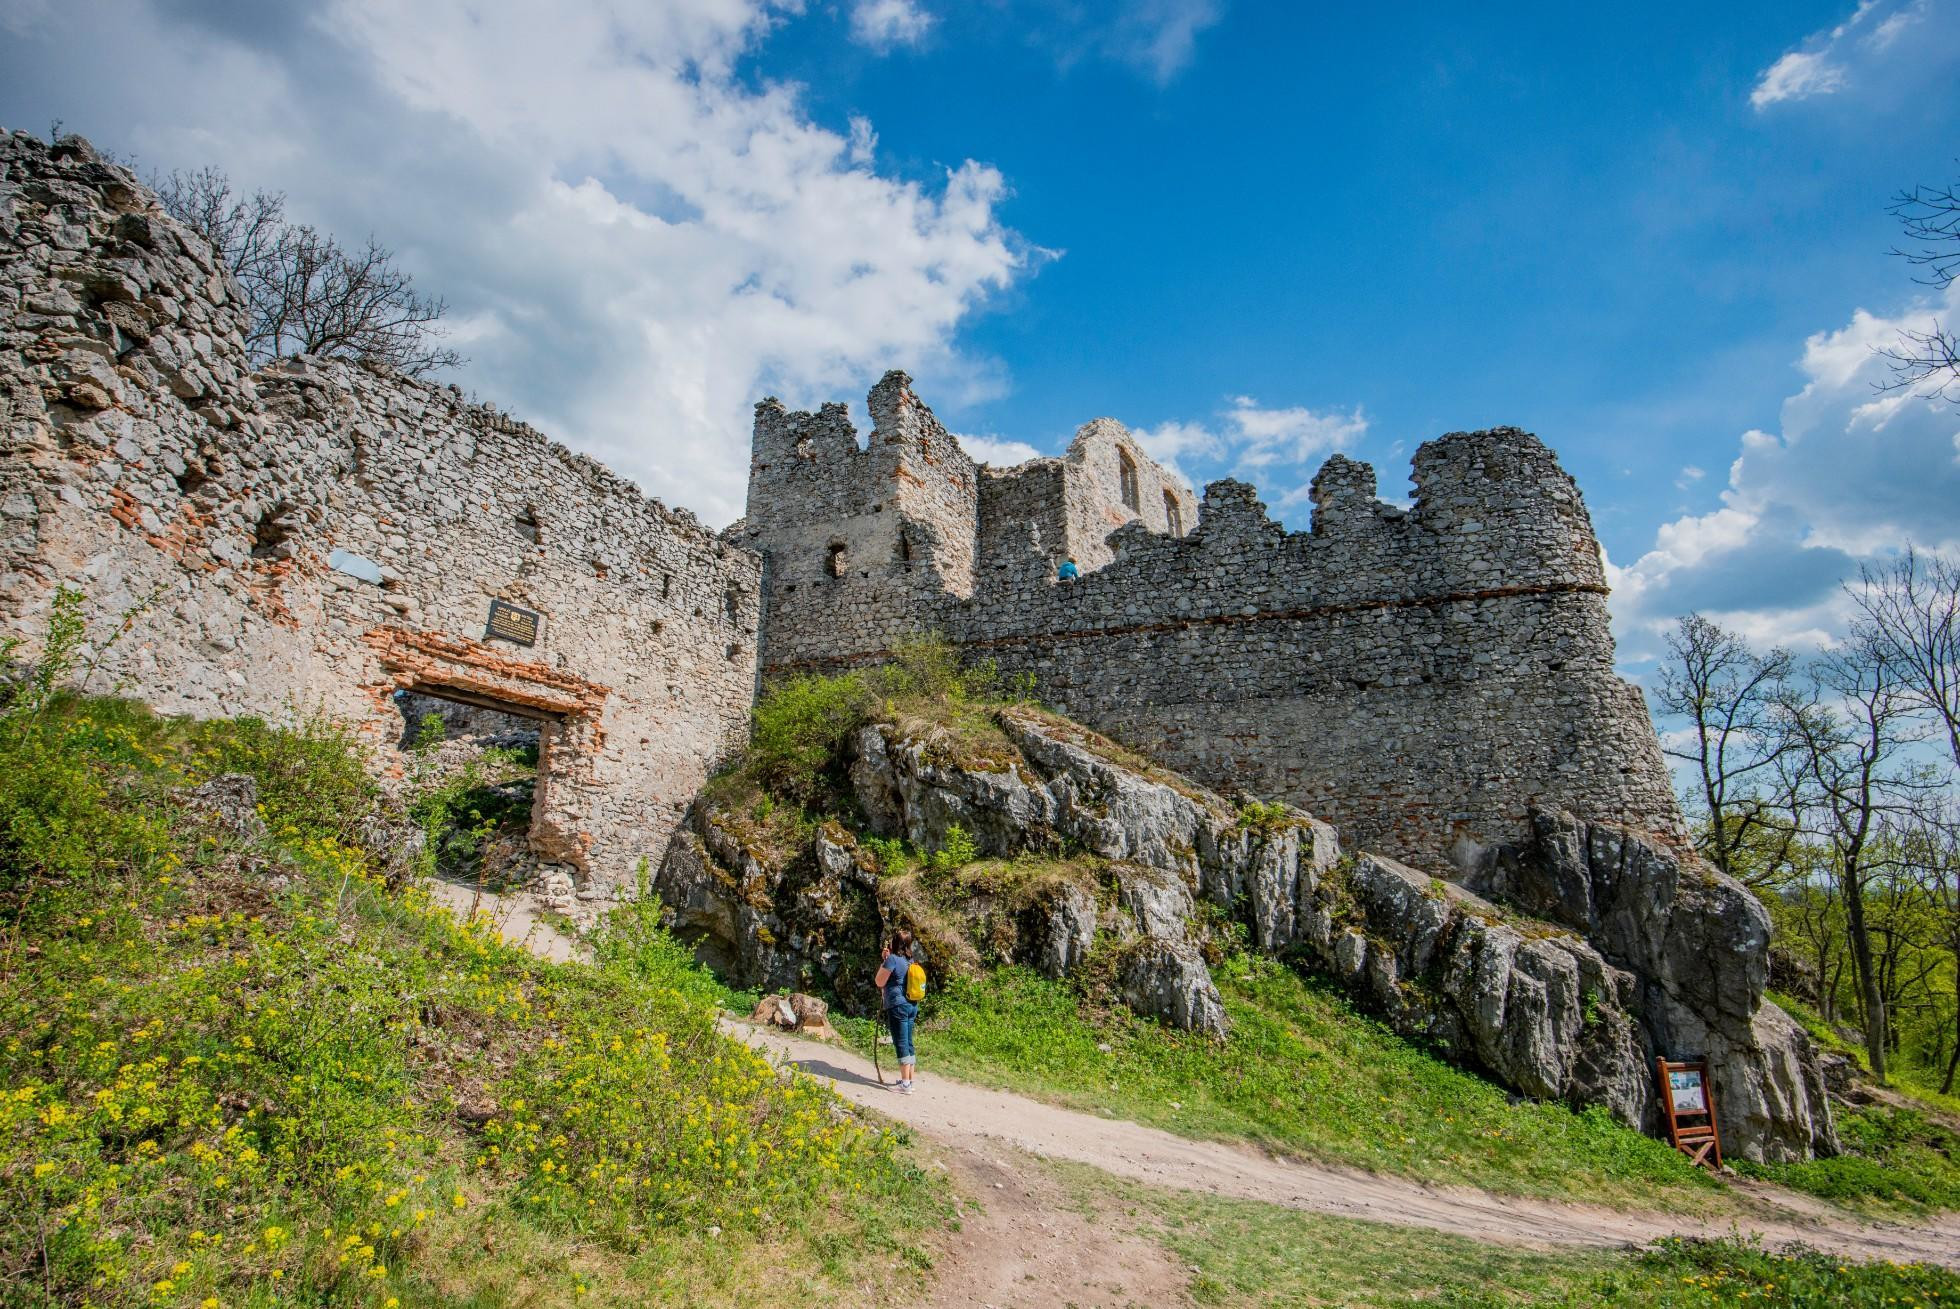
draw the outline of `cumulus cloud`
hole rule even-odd
[[[1859,309],[1846,326],[1808,338],[1799,364],[1806,384],[1783,404],[1778,432],[1754,430],[1742,434],[1717,508],[1662,524],[1650,549],[1625,568],[1607,564],[1622,658],[1635,664],[1658,653],[1665,630],[1681,614],[1699,609],[1763,644],[1820,645],[1842,632],[1848,613],[1838,581],[1855,576],[1862,563],[1881,562],[1909,542],[1938,550],[1960,547],[1960,411],[1929,396],[1874,389],[1889,374],[1877,350],[1893,342],[1902,328],[1921,328],[1938,313],[1949,320],[1960,307],[1960,283],[1953,285],[1939,307],[1922,305],[1888,318]]]
[[[1370,423],[1362,409],[1319,411],[1302,406],[1268,407],[1249,395],[1233,396],[1212,421],[1171,421],[1132,432],[1148,454],[1189,483],[1181,461],[1193,461],[1261,484],[1282,512],[1305,502],[1312,474],[1325,454],[1351,449],[1365,437]]]
[[[1041,452],[1028,443],[985,436],[958,435],[956,439],[971,457],[977,461],[999,468],[1011,467],[1042,456]]]
[[[874,50],[887,51],[899,46],[916,46],[924,39],[934,22],[933,16],[912,0],[855,0],[850,9],[850,28],[853,40]]]
[[[1335,451],[1349,449],[1365,435],[1369,423],[1359,406],[1348,412],[1312,410],[1304,407],[1267,408],[1248,395],[1235,397],[1225,415],[1229,440],[1236,450],[1238,470],[1256,470],[1279,464],[1300,464]]]
[[[335,0],[312,11],[273,5],[208,17],[166,0],[77,0],[50,11],[14,10],[14,35],[0,56],[0,107],[19,119],[57,117],[152,168],[222,165],[240,186],[287,190],[294,215],[349,235],[376,232],[431,291],[447,295],[473,361],[457,380],[716,522],[741,512],[751,404],[767,391],[799,405],[860,388],[897,363],[929,379],[985,377],[988,364],[960,356],[954,334],[971,309],[1028,270],[1029,248],[996,217],[1006,186],[997,170],[971,160],[922,178],[878,174],[872,124],[857,118],[838,131],[813,119],[796,89],[756,78],[751,64],[792,5],[759,0],[685,0],[626,8],[597,0],[538,6],[511,0]]]
[[[1783,54],[1760,74],[1750,94],[1751,105],[1760,113],[1772,105],[1838,93],[1853,85],[1854,77],[1868,74],[1878,58],[1894,47],[1901,35],[1925,19],[1936,0],[1861,0],[1852,14],[1840,23],[1811,35],[1796,48]]]

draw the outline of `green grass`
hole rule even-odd
[[[1896,1056],[1888,1062],[1888,1075],[1891,1089],[1934,1112],[1960,1118],[1960,1095],[1942,1094],[1938,1088],[1945,1070],[1926,1067],[1901,1056]],[[1847,1056],[1863,1071],[1869,1075],[1869,1057],[1863,1046],[1824,1020],[1818,1012],[1794,997],[1772,991],[1765,996],[1789,1014],[1824,1051]]]
[[[1937,1093],[1937,1074],[1905,1064],[1893,1070],[1892,1087],[1903,1104],[1837,1108],[1837,1125],[1845,1152],[1838,1157],[1787,1164],[1737,1164],[1742,1171],[1856,1209],[1916,1213],[1960,1208],[1960,1134],[1949,1125],[1960,1106],[1960,1099]],[[1791,1014],[1823,1049],[1850,1057],[1868,1071],[1867,1055],[1811,1009],[1792,997],[1773,993],[1768,997]]]
[[[1855,1108],[1838,1107],[1837,1124],[1845,1152],[1839,1156],[1794,1163],[1759,1165],[1742,1162],[1736,1166],[1746,1174],[1770,1180],[1850,1207],[1921,1212],[1960,1208],[1960,1135],[1917,1110],[1875,1106]]]
[[[34,696],[0,707],[0,1300],[156,1306],[540,1304],[582,1302],[799,1303],[838,1298],[864,1287],[915,1290],[949,1208],[891,1133],[863,1121],[808,1077],[784,1075],[713,1029],[717,989],[653,923],[651,903],[617,915],[599,934],[596,965],[546,963],[432,907],[417,890],[392,891],[350,833],[377,798],[351,741],[328,725],[176,721],[121,701]],[[186,807],[184,788],[234,768],[258,778],[266,837],[237,836]]]
[[[1357,1012],[1329,986],[1302,978],[1276,962],[1240,955],[1227,959],[1215,973],[1233,1028],[1225,1044],[1174,1031],[1115,1006],[1097,1010],[1066,986],[1016,968],[948,986],[929,999],[919,1045],[923,1069],[1157,1126],[1191,1137],[1243,1139],[1296,1155],[1441,1182],[1465,1183],[1513,1194],[1570,1198],[1627,1206],[1717,1207],[1724,1201],[1722,1186],[1665,1145],[1625,1128],[1597,1108],[1576,1114],[1562,1106],[1512,1102],[1497,1086],[1433,1057]],[[852,1039],[867,1040],[869,1025],[842,1022]]]
[[[1705,1306],[1765,1305],[1777,1309],[1836,1307],[1890,1309],[1960,1302],[1960,1277],[1943,1269],[1919,1265],[1851,1264],[1803,1251],[1771,1252],[1743,1241],[1668,1242],[1639,1255],[1591,1251],[1536,1252],[1428,1230],[1302,1212],[1271,1204],[1167,1191],[1113,1179],[1085,1166],[1053,1165],[1087,1215],[1100,1222],[1128,1225],[1191,1269],[1190,1298],[1206,1306],[1369,1306],[1386,1309],[1445,1306],[1455,1309],[1495,1309],[1499,1306],[1628,1306],[1634,1309],[1700,1309]]]

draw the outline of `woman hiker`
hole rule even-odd
[[[912,1094],[916,1072],[913,1031],[918,1005],[906,997],[906,982],[916,949],[915,938],[910,931],[899,929],[893,932],[883,963],[873,982],[882,990],[884,1017],[892,1038],[900,1068],[900,1078],[895,1089],[902,1094]]]

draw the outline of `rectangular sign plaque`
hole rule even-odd
[[[1688,1154],[1693,1163],[1720,1170],[1722,1163],[1709,1066],[1705,1061],[1670,1061],[1662,1057],[1656,1064],[1662,1092],[1662,1101],[1670,1139],[1677,1148]]]
[[[535,646],[541,625],[541,615],[537,612],[519,607],[499,599],[492,599],[485,634],[485,639],[499,639],[523,646]]]

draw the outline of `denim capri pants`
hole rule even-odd
[[[913,1029],[918,1007],[915,1003],[907,1001],[888,1006],[885,1016],[895,1049],[897,1058],[901,1063],[914,1061]]]

